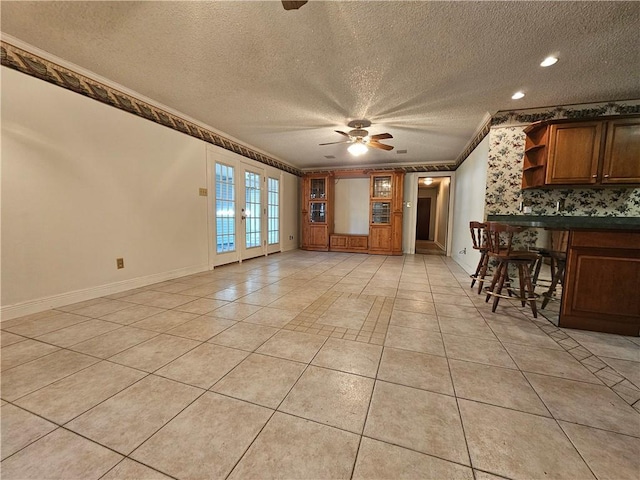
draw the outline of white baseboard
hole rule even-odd
[[[205,264],[150,275],[99,286],[59,294],[0,307],[0,321],[8,320],[19,317],[36,313],[54,308],[72,304],[145,286],[209,270],[209,266]]]
[[[460,255],[452,255],[452,259],[468,273],[471,274],[475,272],[476,265],[469,265],[466,261],[467,257]]]
[[[281,246],[281,251],[284,252],[285,252],[298,249],[299,248],[297,243],[282,243]]]

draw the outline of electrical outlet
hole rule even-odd
[[[124,267],[124,259],[122,258],[117,258],[116,261],[117,269],[123,269]]]
[[[201,196],[205,196],[205,198],[208,194],[208,189],[206,188],[199,188],[199,195]]]

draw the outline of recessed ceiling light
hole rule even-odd
[[[526,95],[521,91],[517,91],[519,92],[514,93],[511,98],[515,100],[523,98]]]
[[[558,62],[558,58],[556,57],[550,56],[546,58],[540,63],[540,66],[545,67],[551,66]]]

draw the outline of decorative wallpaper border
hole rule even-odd
[[[431,165],[381,166],[372,166],[360,168],[351,167],[318,169],[306,169],[302,172],[306,175],[311,174],[324,174],[345,171],[361,170],[365,172],[369,171],[382,172],[402,172],[406,173],[421,172],[438,172],[455,171],[455,164],[433,164]]]
[[[5,66],[125,111],[251,159],[297,176],[312,173],[326,172],[330,169],[299,169],[245,146],[183,118],[159,108],[149,103],[64,67],[2,40],[0,44],[0,63]],[[370,167],[380,171],[429,172],[455,171],[468,157],[489,132],[491,128],[527,124],[538,121],[556,119],[578,119],[617,115],[640,114],[640,100],[585,104],[506,111],[500,111],[488,118],[453,163],[409,165],[395,165],[391,167]]]
[[[297,176],[310,172],[301,170],[236,142],[219,134],[123,92],[11,44],[3,40],[0,44],[0,63],[5,66],[72,91],[188,135],[254,160]],[[457,164],[433,164],[402,166],[395,166],[388,169],[412,172],[453,171]],[[379,169],[385,170],[386,166]]]
[[[187,120],[104,84],[61,66],[10,44],[5,41],[0,41],[0,63],[5,66],[80,94],[151,121],[254,160],[297,176],[302,176],[302,171],[276,159],[247,147]]]
[[[476,133],[472,140],[455,161],[455,170],[460,166],[486,136],[492,128],[501,127],[527,125],[538,121],[568,119],[584,119],[607,116],[640,114],[640,99],[623,101],[592,103],[547,107],[505,111],[498,111],[485,122]]]
[[[457,158],[455,162],[455,169],[457,169],[469,156],[482,141],[486,136],[489,132],[491,127],[493,117],[489,117],[476,133],[471,141],[463,151]]]
[[[529,109],[506,111],[499,111],[491,118],[491,126],[513,126],[533,123],[538,121],[568,119],[584,119],[607,116],[640,114],[640,100],[621,101],[593,103],[548,107]]]

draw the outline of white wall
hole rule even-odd
[[[447,230],[447,226],[449,215],[450,178],[443,178],[439,185],[438,193],[436,202],[437,204],[436,214],[437,218],[435,242],[444,250],[446,250]]]
[[[281,218],[281,245],[282,251],[292,250],[298,248],[300,241],[300,200],[299,196],[300,180],[299,178],[289,173],[283,172]]]
[[[481,255],[472,248],[472,243],[469,230],[469,221],[484,221],[485,191],[486,187],[489,144],[489,136],[488,134],[456,171],[456,183],[454,191],[453,232],[452,239],[452,258],[468,272],[473,273]],[[466,249],[466,254],[459,252]]]
[[[369,235],[369,198],[370,178],[340,178],[335,180],[335,187],[334,232],[338,234]]]
[[[207,197],[199,197],[199,188],[207,186],[207,143],[2,66],[2,182],[1,186],[2,278],[1,302],[3,319],[9,318],[207,269],[208,262]],[[284,173],[282,217],[284,250],[297,244],[298,220],[298,178]],[[116,257],[124,257],[125,269],[116,270]],[[291,233],[295,239],[285,243]]]

